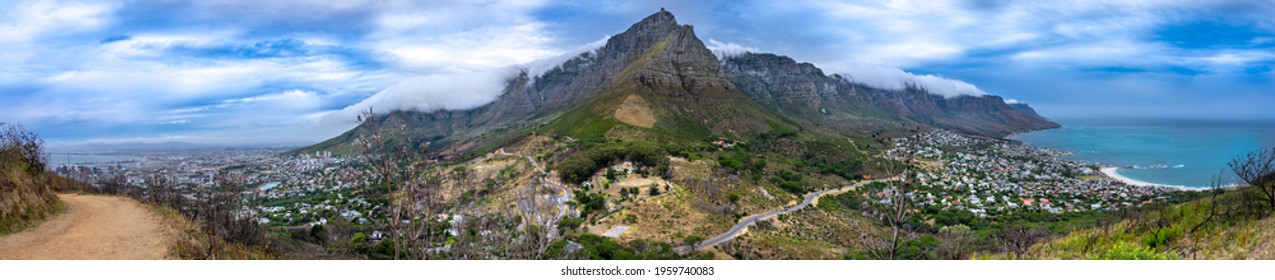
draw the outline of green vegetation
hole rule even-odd
[[[599,212],[606,212],[606,198],[603,194],[594,192],[588,192],[577,190],[574,193],[575,198],[581,213],[581,218],[588,218],[592,213]]]
[[[645,142],[633,142],[629,143],[615,142],[609,142],[604,144],[586,146],[581,151],[566,157],[556,165],[562,180],[567,182],[579,184],[587,180],[597,171],[622,161],[630,161],[643,168],[652,168],[665,171],[668,167],[667,151],[661,146]]]
[[[590,234],[583,234],[575,240],[581,248],[571,253],[567,248],[570,241],[562,240],[552,243],[546,251],[545,257],[549,259],[580,259],[603,260],[666,260],[681,259],[669,244],[661,242],[648,242],[644,240],[636,240],[623,244],[617,242],[612,239]]]
[[[1164,260],[1176,259],[1178,258],[1171,253],[1160,253],[1155,251],[1150,248],[1144,246],[1124,243],[1118,243],[1101,255],[1101,259],[1106,260]]]
[[[65,190],[80,187],[81,183],[72,181],[45,170],[46,166],[42,140],[35,134],[18,125],[11,125],[0,121],[0,234],[15,232],[34,225],[64,210],[66,206],[56,197],[54,190]]]
[[[1275,223],[1271,218],[1262,212],[1260,207],[1250,207],[1246,198],[1258,195],[1256,189],[1244,188],[1239,190],[1219,191],[1216,196],[1181,203],[1126,212],[1110,213],[1115,219],[1110,222],[1072,231],[1055,239],[1039,244],[1034,251],[1032,257],[1041,258],[1085,259],[1172,259],[1181,258],[1204,259],[1224,259],[1253,257],[1268,258],[1275,256],[1248,256],[1243,252],[1264,252],[1265,242],[1275,237],[1265,229]]]

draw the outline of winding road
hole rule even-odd
[[[97,195],[59,194],[59,198],[68,206],[67,211],[33,228],[0,237],[0,260],[26,259],[43,260],[72,260],[77,259],[100,260],[133,259],[151,260],[168,258],[171,240],[160,216],[136,201],[121,197]]]
[[[865,181],[843,187],[819,191],[806,194],[802,202],[796,205],[778,210],[769,212],[752,215],[741,219],[738,223],[729,230],[715,237],[697,243],[693,246],[681,246],[673,249],[679,253],[684,253],[714,246],[733,239],[747,232],[748,227],[763,219],[765,219],[782,214],[794,212],[812,204],[815,204],[820,197],[825,195],[844,192],[870,183],[877,182],[897,180],[897,176],[890,178]]]

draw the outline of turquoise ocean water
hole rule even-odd
[[[1275,122],[1172,121],[1058,121],[1064,128],[1041,131],[1018,135],[1011,138],[1036,146],[1072,152],[1070,159],[1123,167],[1116,172],[1133,179],[1159,184],[1207,187],[1213,177],[1223,171],[1225,184],[1238,181],[1226,165],[1231,159],[1263,147],[1275,146]]]

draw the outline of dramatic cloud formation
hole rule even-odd
[[[499,97],[507,82],[518,74],[518,69],[509,67],[478,72],[455,74],[439,74],[408,78],[342,110],[321,116],[323,125],[334,125],[348,128],[353,125],[359,113],[371,109],[375,112],[382,113],[397,111],[413,111],[431,112],[439,110],[459,110],[470,109],[487,104]]]
[[[908,87],[915,87],[924,89],[930,93],[950,98],[963,95],[974,96],[986,95],[986,93],[975,86],[964,82],[931,75],[917,75],[906,72],[898,68],[866,64],[850,64],[843,69],[845,78],[855,82],[877,88],[899,90]]]
[[[365,108],[434,110],[477,107],[497,97],[505,79],[523,70],[536,76],[581,53],[594,50],[613,34],[664,6],[684,24],[691,24],[718,57],[754,51],[784,54],[870,86],[896,89],[912,85],[946,96],[995,94],[1014,100],[1029,100],[1042,115],[1058,118],[1074,117],[1275,118],[1265,107],[1275,101],[1275,4],[1257,1],[912,1],[428,1],[136,1],[90,0],[33,1],[15,0],[0,10],[0,98],[7,107],[0,111],[0,121],[19,121],[54,142],[111,141],[184,141],[206,143],[313,143],[352,127],[352,113]]]
[[[763,53],[759,49],[752,47],[747,47],[734,43],[726,43],[710,38],[705,45],[720,59],[732,56],[735,56],[747,53]]]

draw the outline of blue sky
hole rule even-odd
[[[1265,1],[929,1],[847,2],[823,1],[434,1],[168,1],[0,1],[0,69],[0,121],[20,122],[55,143],[145,141],[181,141],[199,143],[306,143],[320,141],[354,125],[347,108],[376,103],[412,103],[403,108],[468,108],[495,98],[486,84],[515,68],[538,67],[586,49],[664,6],[682,23],[694,25],[699,36],[717,50],[751,50],[781,54],[816,64],[827,72],[853,74],[906,72],[963,81],[983,92],[1029,103],[1044,115],[1055,118],[1150,118],[1275,119],[1275,32],[1275,4]]]

